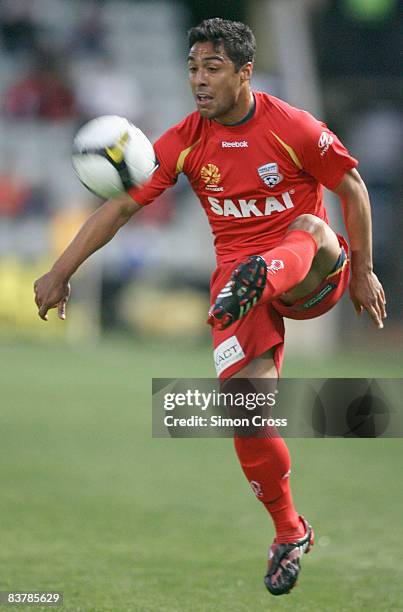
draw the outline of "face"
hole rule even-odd
[[[198,42],[190,50],[188,58],[188,67],[189,79],[192,91],[198,110],[202,116],[223,123],[234,123],[240,120],[247,114],[250,104],[250,89],[249,85],[252,68],[252,63],[247,63],[237,73],[234,64],[227,56],[222,46],[215,49],[212,42]]]

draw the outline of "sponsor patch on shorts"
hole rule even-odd
[[[217,374],[218,376],[231,365],[243,359],[245,355],[241,346],[236,336],[234,335],[221,343],[214,351],[214,361]]]

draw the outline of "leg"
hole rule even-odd
[[[326,223],[313,215],[306,214],[298,217],[290,226],[283,240],[274,248],[261,255],[250,257],[234,271],[229,281],[223,288],[209,314],[209,323],[214,327],[224,329],[247,314],[253,306],[281,298],[285,304],[290,304],[314,290],[332,269],[340,253],[340,248],[336,234]]]
[[[299,516],[294,507],[289,483],[290,469],[290,455],[286,445],[275,429],[273,433],[268,429],[265,437],[234,437],[234,444],[242,468],[256,496],[265,506],[272,518],[276,531],[276,537],[269,551],[269,560],[265,583],[269,591],[275,595],[287,594],[296,583],[300,569],[300,559],[313,543],[313,531],[304,518]],[[231,380],[243,378],[272,380],[278,376],[273,357],[273,351],[269,350],[246,365],[233,376]]]
[[[234,437],[235,448],[242,468],[258,500],[262,501],[272,518],[276,528],[276,539],[270,549],[269,563],[265,580],[266,586],[271,593],[278,595],[289,592],[296,582],[298,577],[300,558],[309,548],[312,542],[312,530],[303,518],[298,516],[293,504],[289,481],[290,459],[287,447],[274,428],[264,431],[258,430],[255,437],[239,430]],[[224,391],[237,391],[252,387],[261,389],[261,384],[269,385],[271,393],[281,368],[284,344],[284,325],[282,317],[270,303],[261,307],[252,309],[248,316],[237,321],[228,329],[213,327],[212,332],[214,348],[214,358],[217,374],[224,382]],[[232,271],[232,264],[224,264],[214,272],[211,284],[211,303],[215,303],[219,291]]]
[[[276,366],[274,362],[274,353],[272,349],[269,350],[257,357],[247,364],[232,376],[232,378],[247,378],[252,379],[263,378],[276,379],[278,378],[278,374]]]
[[[287,304],[291,304],[296,300],[312,292],[322,281],[327,276],[334,266],[340,254],[340,246],[337,236],[330,226],[315,216],[308,214],[300,215],[290,226],[287,235],[296,230],[306,232],[313,237],[317,246],[317,251],[312,261],[309,271],[302,281],[280,295],[281,300]]]
[[[241,466],[257,497],[264,505],[270,514],[274,523],[277,541],[289,542],[299,538],[305,533],[294,506],[289,483],[290,465],[290,456],[287,446],[275,428],[267,428],[264,433],[264,437],[234,437],[235,447]],[[273,356],[273,351],[269,350],[240,369],[225,386],[226,392],[231,385],[231,380],[236,388],[238,383],[233,379],[261,379],[261,387],[258,391],[265,392],[268,384],[273,390],[273,379],[277,379],[278,375]]]

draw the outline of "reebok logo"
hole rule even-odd
[[[248,142],[246,141],[222,141],[221,146],[222,144],[222,148],[247,148],[248,146]]]

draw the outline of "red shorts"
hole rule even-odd
[[[280,372],[284,353],[284,326],[283,317],[294,319],[312,319],[329,311],[341,297],[348,285],[349,279],[348,245],[342,236],[338,235],[339,243],[342,248],[340,256],[334,268],[313,292],[305,296],[289,306],[278,300],[255,307],[244,317],[223,331],[212,329],[214,352],[214,359],[217,375],[221,379],[229,378],[253,359],[274,347],[274,361],[278,372]],[[228,280],[232,272],[245,257],[218,266],[211,278],[211,302],[214,303],[217,295]]]

